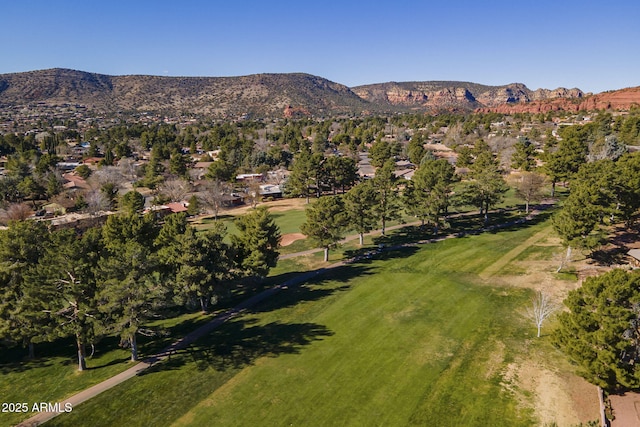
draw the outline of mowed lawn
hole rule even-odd
[[[384,254],[384,259],[341,267],[317,282],[285,291],[245,315],[229,322],[193,347],[150,371],[102,394],[49,423],[54,426],[171,425],[269,426],[360,425],[509,426],[536,425],[531,407],[513,394],[513,384],[503,385],[506,364],[524,356],[524,342],[532,337],[533,329],[521,314],[531,295],[528,290],[495,287],[481,281],[477,274],[546,225],[540,224],[517,230],[449,240],[415,249],[406,249]]]

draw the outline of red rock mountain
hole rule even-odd
[[[578,89],[571,89],[559,88],[554,90],[542,89],[532,91],[523,84],[516,83],[500,86],[490,86],[467,82],[439,81],[432,81],[428,82],[393,82],[353,87],[352,91],[363,99],[377,104],[398,106],[416,110],[463,109],[467,110],[479,108],[496,107],[504,104],[508,104],[560,97],[564,98],[583,97],[583,92]]]
[[[605,92],[593,95],[591,94],[585,96],[549,99],[545,100],[537,100],[530,102],[523,102],[515,104],[503,104],[495,107],[487,108],[480,108],[476,111],[483,112],[497,112],[506,114],[521,113],[536,113],[554,111],[570,111],[611,109],[618,110],[626,110],[633,106],[640,106],[640,87],[634,87],[613,91]]]

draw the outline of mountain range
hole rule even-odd
[[[351,87],[330,81],[324,78],[302,73],[278,74],[259,74],[236,77],[174,77],[135,75],[115,76],[58,68],[52,69],[0,75],[0,106],[14,106],[38,103],[53,105],[72,103],[82,105],[97,111],[150,111],[173,115],[184,113],[208,115],[219,118],[234,118],[244,116],[255,118],[270,118],[300,116],[319,117],[373,113],[457,111],[491,111],[508,112],[514,108],[519,111],[527,111],[528,106],[539,111],[584,105],[614,107],[605,99],[590,100],[594,97],[577,89],[531,90],[521,83],[493,86],[467,82],[443,81],[409,82],[391,82]],[[640,103],[640,92],[629,95],[618,96],[627,104]]]

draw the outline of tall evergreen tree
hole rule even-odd
[[[636,272],[626,272],[622,270],[613,270],[600,276],[587,278],[581,287],[570,292],[565,302],[570,311],[559,314],[559,326],[554,334],[554,343],[578,365],[580,374],[591,383],[611,391],[620,388],[638,388],[640,384],[640,349],[638,345],[640,338],[640,275]]]
[[[574,135],[567,139],[560,141],[556,151],[552,152],[546,152],[544,156],[545,163],[542,170],[547,174],[552,184],[552,191],[551,196],[555,196],[555,187],[558,182],[566,181],[572,178],[582,164],[586,163],[586,157],[588,149],[587,143]]]
[[[378,217],[381,224],[381,232],[383,236],[386,230],[386,226],[389,221],[400,218],[400,200],[398,192],[398,186],[397,179],[395,175],[395,163],[391,158],[384,163],[382,167],[377,169],[372,183],[378,192],[378,203],[374,209]]]
[[[162,281],[157,259],[153,249],[153,243],[157,234],[157,228],[151,216],[127,215],[114,215],[109,217],[102,229],[102,235],[106,250],[100,262],[102,280],[97,296],[99,308],[106,318],[111,331],[120,334],[122,344],[130,346],[132,360],[138,360],[137,335],[145,321],[151,318],[163,303],[167,292],[166,286]]]
[[[528,172],[532,170],[535,166],[535,147],[529,140],[525,138],[526,139],[520,139],[516,142],[515,147],[515,151],[511,159],[511,167],[519,170]]]
[[[33,221],[12,221],[6,230],[0,230],[0,336],[21,344],[28,348],[30,358],[35,357],[34,344],[51,338],[51,325],[45,313],[46,301],[41,292],[41,283],[34,279],[39,260],[45,255],[45,250],[50,240],[50,235],[44,223]]]
[[[623,155],[615,164],[614,169],[612,186],[615,199],[615,208],[613,213],[621,218],[629,228],[632,226],[635,216],[640,208],[640,155],[635,153]]]
[[[237,264],[247,275],[252,276],[264,277],[268,274],[269,270],[277,264],[279,254],[278,250],[281,235],[279,229],[268,210],[264,207],[258,207],[253,212],[244,215],[235,220],[235,224],[241,234],[231,236],[233,246],[236,253]]]
[[[322,247],[324,248],[324,261],[328,262],[329,249],[336,246],[340,240],[344,238],[343,234],[348,223],[348,219],[345,210],[344,204],[341,196],[327,196],[319,199],[312,205],[307,207],[306,211],[307,221],[301,225],[301,231]]]
[[[54,334],[61,337],[73,336],[76,343],[78,359],[78,368],[81,372],[86,369],[86,344],[93,344],[103,329],[99,322],[99,315],[96,298],[98,263],[102,252],[101,229],[94,228],[86,231],[80,238],[74,230],[62,230],[53,233],[51,244],[47,245],[45,255],[40,261],[35,278],[42,284],[41,293],[46,300],[46,312],[50,317],[55,329]]]
[[[450,194],[452,190],[452,184],[456,181],[455,168],[446,160],[440,159],[438,160],[428,160],[423,162],[413,175],[411,182],[407,185],[404,196],[406,205],[409,212],[421,219],[423,224],[427,221],[434,226],[436,235],[439,227],[444,223],[442,219],[447,213],[450,202]]]
[[[476,206],[480,209],[480,214],[484,216],[484,223],[488,224],[488,213],[491,207],[498,203],[502,200],[504,193],[509,189],[502,176],[498,163],[493,157],[491,152],[483,151],[477,157],[471,169],[470,179],[463,184],[463,188],[461,192],[461,197],[464,202],[471,205]]]
[[[286,185],[286,191],[293,196],[302,196],[306,198],[306,202],[309,203],[310,192],[311,187],[315,181],[315,175],[314,166],[312,162],[312,157],[311,152],[304,145],[302,151],[294,156],[293,167]]]
[[[327,158],[324,166],[328,180],[328,183],[333,191],[334,195],[337,194],[337,189],[340,188],[344,194],[345,188],[353,185],[356,181],[358,176],[357,173],[357,167],[356,163],[352,158],[346,157],[333,156]]]
[[[189,304],[198,303],[203,312],[207,312],[210,303],[216,292],[221,291],[223,286],[233,277],[235,269],[232,263],[231,251],[228,245],[223,241],[226,234],[226,227],[220,222],[215,222],[212,228],[206,231],[198,233],[187,223],[185,214],[178,214],[167,217],[154,242],[163,273],[163,280],[172,284],[173,299],[180,304]]]
[[[377,216],[374,208],[378,202],[378,193],[370,181],[364,181],[350,189],[343,197],[345,212],[347,216],[349,225],[359,234],[359,243],[361,247],[364,243],[364,234],[374,229],[377,223]]]

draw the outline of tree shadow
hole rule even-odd
[[[13,361],[0,363],[0,373],[4,375],[11,373],[16,373],[25,372],[37,368],[43,368],[51,366],[55,364],[47,357],[36,358],[31,360],[27,360],[26,357],[18,357],[16,361]],[[5,348],[1,350],[5,353]]]
[[[75,343],[70,337],[65,338],[60,338],[50,342],[45,342],[34,344],[35,352],[35,358],[29,360],[27,348],[20,345],[12,345],[8,343],[0,344],[0,372],[4,374],[12,372],[23,372],[31,369],[47,367],[54,365],[53,358],[69,358],[68,363],[72,363],[75,355]]]
[[[256,321],[243,319],[228,322],[222,325],[189,347],[174,354],[164,361],[155,365],[138,375],[147,375],[162,371],[179,369],[188,363],[195,363],[197,370],[206,370],[211,368],[221,371],[232,369],[239,369],[252,364],[260,357],[276,357],[282,354],[298,354],[303,347],[334,334],[331,330],[322,325],[311,323],[297,323],[289,324],[278,322],[274,322],[264,325],[253,325]]]
[[[595,250],[590,254],[590,258],[597,264],[601,266],[605,266],[620,265],[626,263],[628,259],[626,259],[628,250],[627,248],[618,246],[605,246],[605,247]]]
[[[278,297],[266,299],[252,306],[249,311],[257,313],[272,311],[283,308],[294,306],[302,302],[316,301],[336,293],[350,289],[350,285],[338,286],[330,286],[322,287],[322,282],[327,281],[337,281],[345,283],[356,277],[360,277],[372,274],[371,268],[363,265],[357,265],[350,264],[328,269],[319,269],[292,278],[282,283]]]
[[[103,368],[128,362],[130,359],[130,357],[125,357],[121,358],[117,358],[110,361],[101,365],[91,365],[87,366],[86,370],[97,370]],[[89,361],[92,359],[86,359]]]

